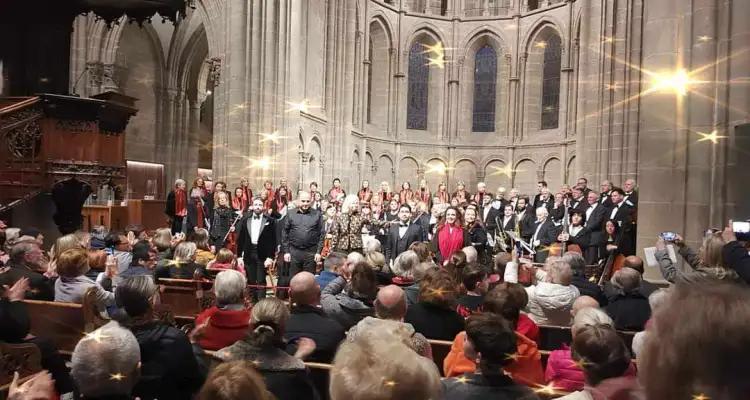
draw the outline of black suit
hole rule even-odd
[[[423,228],[419,224],[407,222],[408,226],[402,238],[399,234],[400,223],[391,224],[387,234],[387,243],[385,251],[386,264],[395,259],[398,255],[407,250],[412,243],[422,241],[424,236]]]
[[[613,206],[610,196],[611,191],[609,192],[604,192],[600,194],[599,203],[600,205],[604,205],[605,207],[610,208]]]
[[[523,216],[519,222],[519,226],[521,237],[526,240],[530,239],[534,232],[535,224],[535,213],[527,209]],[[518,217],[516,214],[516,220]]]
[[[608,213],[607,218],[616,221],[625,238],[620,245],[622,254],[626,256],[635,255],[633,232],[633,220],[632,218],[634,209],[624,201],[616,206],[614,204]],[[617,209],[612,218],[612,213],[616,207]]]
[[[540,229],[539,227],[540,222],[534,222],[533,229],[531,232],[531,244],[536,251],[534,258],[535,262],[544,262],[548,255],[548,251],[546,248],[556,241],[558,234],[558,229],[548,217],[542,224]],[[537,246],[533,245],[535,240],[540,241]],[[537,227],[539,232],[534,236],[535,232],[537,232]]]
[[[569,212],[578,211],[582,213],[585,213],[586,209],[590,206],[589,205],[585,197],[580,197],[582,198],[578,200],[572,199],[570,201],[570,208]]]
[[[345,330],[338,322],[326,315],[321,307],[306,305],[295,305],[291,310],[290,316],[287,322],[284,336],[286,340],[291,342],[302,337],[313,339],[316,344],[315,350],[307,360],[317,362],[330,363],[333,359],[340,342],[345,339]]]
[[[265,215],[261,214],[260,232],[258,236],[257,244],[252,245],[251,234],[252,219],[255,213],[250,213],[241,219],[238,225],[239,229],[237,244],[237,252],[242,255],[249,284],[262,285],[266,284],[266,278],[264,262],[267,257],[273,259],[277,246],[277,233],[275,227],[275,220]],[[265,297],[265,289],[258,288],[254,292],[253,298],[260,298]]]
[[[485,207],[489,209],[486,216],[484,215],[485,209],[484,207],[479,210],[479,215],[482,222],[487,232],[493,232],[496,228],[496,217],[502,218],[502,214],[500,210],[493,207],[492,208],[491,204]]]
[[[604,222],[609,218],[609,209],[597,203],[596,208],[592,211],[590,216],[586,220],[584,225],[590,232],[590,239],[588,248],[584,254],[587,265],[596,264],[603,254],[599,254],[600,247],[605,243],[606,239],[604,231]]]
[[[638,206],[638,191],[634,190],[629,194],[626,193],[626,199],[624,200],[628,201],[633,204],[633,208],[637,208]]]

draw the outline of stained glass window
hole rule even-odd
[[[472,131],[476,132],[491,132],[495,130],[496,83],[497,65],[497,56],[493,46],[485,45],[476,52],[475,59],[474,82],[473,117]]]
[[[553,35],[545,42],[543,68],[542,99],[542,120],[541,129],[553,129],[558,128],[559,118],[560,85],[561,71],[561,38],[557,35]]]
[[[407,105],[407,129],[427,130],[428,101],[429,71],[428,62],[428,56],[423,45],[419,42],[415,42],[410,49],[409,57],[408,80]]]

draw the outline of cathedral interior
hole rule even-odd
[[[127,10],[117,13],[103,0],[75,1],[85,6],[70,10],[54,1],[13,2],[0,16],[1,47],[0,52],[0,94],[4,99],[49,94],[44,101],[54,103],[56,94],[88,99],[115,94],[133,110],[122,133],[128,179],[122,185],[127,196],[163,198],[176,177],[190,181],[199,174],[234,186],[245,176],[258,188],[267,180],[287,179],[295,190],[317,181],[325,191],[336,177],[347,191],[356,191],[361,181],[417,184],[423,178],[432,189],[444,181],[452,191],[459,180],[472,190],[479,181],[534,195],[537,181],[545,179],[553,189],[584,176],[595,189],[603,179],[619,183],[633,177],[640,191],[638,249],[650,244],[664,228],[684,233],[689,242],[696,243],[707,226],[722,227],[727,219],[750,217],[746,200],[750,145],[750,1],[708,0],[224,0],[156,1],[162,8],[148,16]],[[10,112],[0,113],[0,132],[10,132]],[[18,209],[16,219],[33,218],[35,213]]]

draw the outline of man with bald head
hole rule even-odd
[[[590,296],[585,296],[585,295],[577,298],[574,302],[571,308],[571,314],[574,319],[579,310],[590,307],[599,308],[600,306],[599,302],[594,298]]]
[[[627,256],[623,263],[623,268],[629,268],[638,272],[641,277],[641,282],[638,288],[638,292],[646,298],[647,298],[655,291],[660,288],[654,284],[647,281],[643,278],[644,273],[645,273],[643,260],[637,256]],[[619,290],[614,287],[611,282],[606,282],[604,288],[604,295],[610,300],[617,297]]]
[[[292,304],[290,317],[287,323],[285,337],[291,346],[295,346],[295,341],[303,336],[312,339],[316,345],[315,351],[309,356],[308,361],[323,362],[328,363],[332,361],[339,344],[345,338],[345,332],[343,327],[333,319],[327,316],[320,305],[320,287],[312,273],[303,271],[294,276],[290,282],[290,299]]]
[[[394,285],[388,285],[379,290],[374,304],[376,317],[366,317],[350,329],[347,334],[347,339],[352,341],[359,335],[363,335],[372,330],[373,327],[378,326],[385,325],[392,329],[405,330],[411,338],[411,346],[414,351],[423,356],[430,358],[432,357],[431,347],[425,336],[416,332],[411,324],[403,322],[407,309],[406,295],[401,287]]]
[[[625,197],[624,201],[629,201],[632,205],[633,208],[637,208],[638,200],[638,193],[636,189],[636,183],[634,179],[630,178],[623,182],[622,188],[625,193]]]
[[[291,277],[301,271],[314,272],[316,265],[321,259],[321,252],[324,240],[322,215],[320,211],[311,207],[311,198],[310,193],[301,190],[297,201],[298,205],[295,209],[288,212],[284,220],[282,229],[281,252],[283,253],[284,267],[280,269],[278,286],[287,286]]]
[[[610,198],[611,192],[613,188],[611,181],[607,180],[603,180],[600,185],[600,196],[599,203],[607,208],[612,208],[612,202]]]

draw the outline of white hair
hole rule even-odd
[[[392,271],[395,275],[408,278],[413,278],[414,270],[415,268],[420,262],[419,256],[412,250],[407,250],[398,255],[394,261]]]
[[[535,212],[537,216],[542,215],[546,216],[545,217],[549,215],[549,210],[548,212],[547,208],[542,206],[543,207],[538,207]]]
[[[667,301],[670,292],[666,289],[658,289],[650,294],[648,298],[649,303],[652,313],[652,314],[659,308]]]
[[[140,350],[138,341],[130,330],[121,327],[118,323],[113,321],[88,334],[77,343],[71,358],[71,375],[81,395],[85,397],[99,397],[123,395],[129,396],[139,377]]]
[[[359,199],[357,195],[353,194],[348,194],[345,198],[342,203],[341,208],[341,213],[349,213],[352,208],[356,206],[359,202]]]
[[[183,179],[176,179],[174,183],[175,187],[181,185],[186,185],[186,181]]]
[[[358,252],[352,252],[347,255],[346,259],[346,263],[352,266],[358,263],[362,262],[366,262],[365,256]]]
[[[478,257],[478,253],[476,249],[472,246],[467,246],[462,249],[462,252],[466,255],[466,259],[467,263],[473,263],[477,261]]]
[[[586,326],[606,325],[614,327],[613,321],[609,315],[600,308],[592,307],[586,307],[579,310],[578,311],[575,316],[572,323],[571,330],[573,334],[582,328]]]
[[[185,261],[192,260],[196,252],[197,248],[196,244],[193,242],[182,242],[175,248],[174,259],[180,261]]]
[[[216,302],[221,305],[236,304],[242,303],[245,288],[247,284],[247,279],[243,274],[235,270],[225,270],[217,273],[214,283],[214,291],[216,298]]]
[[[370,236],[366,236],[363,241],[363,250],[365,254],[367,254],[381,251],[381,242],[374,237]]]

